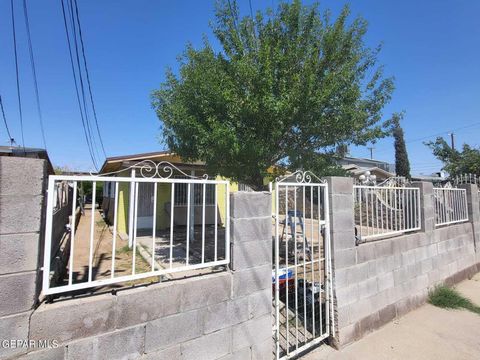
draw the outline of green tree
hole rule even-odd
[[[382,109],[391,98],[393,79],[383,77],[382,66],[377,65],[377,57],[381,47],[369,48],[363,43],[368,24],[361,18],[350,19],[349,7],[345,7],[334,21],[329,11],[321,12],[318,5],[305,6],[298,0],[291,3],[281,2],[276,11],[257,12],[255,16],[240,17],[236,1],[221,1],[217,3],[216,16],[211,26],[222,49],[217,52],[205,37],[203,47],[196,49],[189,44],[180,59],[179,74],[167,69],[165,82],[152,95],[152,103],[163,125],[163,141],[186,161],[204,160],[209,174],[219,174],[259,189],[263,188],[263,180],[269,169],[309,169],[321,174],[334,165],[335,147],[342,144],[362,145],[389,134],[389,125],[382,120]]]
[[[461,152],[451,148],[443,138],[439,137],[433,142],[426,142],[425,144],[432,149],[434,156],[441,161],[444,165],[442,169],[448,172],[452,177],[464,174],[476,174],[480,177],[480,149],[471,147],[467,144],[463,144]]]
[[[410,172],[410,165],[404,138],[404,133],[402,128],[400,122],[403,118],[403,113],[393,115],[392,119],[395,154],[395,167],[396,175],[404,177],[408,179],[412,178],[411,177]]]

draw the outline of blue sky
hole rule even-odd
[[[370,23],[366,40],[369,45],[385,44],[379,60],[385,67],[385,74],[395,76],[396,90],[384,113],[386,119],[395,111],[405,110],[404,130],[413,173],[429,173],[439,169],[440,165],[421,142],[455,130],[457,145],[465,142],[475,146],[480,144],[480,27],[478,21],[480,2],[471,0],[432,1],[391,1],[366,0],[351,2],[352,15],[361,15]],[[87,57],[100,127],[108,156],[154,151],[165,149],[160,142],[161,124],[150,105],[150,93],[163,81],[166,66],[177,67],[177,57],[189,41],[195,45],[201,45],[202,34],[212,37],[208,23],[213,17],[214,1],[78,0]],[[48,150],[54,164],[77,169],[92,169],[83,133],[71,72],[61,10],[60,0],[27,1]],[[0,0],[0,89],[10,127],[17,142],[21,139],[16,95],[14,63],[9,0]],[[25,146],[43,147],[36,108],[21,1],[15,0],[15,9],[24,119]],[[386,139],[375,144],[374,158],[394,162],[393,140]],[[343,1],[321,1],[321,7],[331,9],[335,15],[344,3]],[[277,0],[259,1],[252,0],[253,11],[277,4]],[[351,150],[354,156],[369,157],[369,149],[355,148]],[[4,126],[0,122],[0,145],[6,145],[8,139]],[[249,1],[239,0],[241,12],[249,13]]]

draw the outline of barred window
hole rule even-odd
[[[175,183],[174,206],[188,206],[188,186],[190,186],[190,190],[193,198],[193,206],[203,206],[203,184],[183,183]],[[211,206],[215,205],[215,184],[207,184],[205,187],[205,206]]]

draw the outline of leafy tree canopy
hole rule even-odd
[[[264,178],[272,168],[293,170],[297,168],[312,170],[320,174],[333,165],[334,148],[342,144],[364,145],[389,133],[389,123],[382,120],[382,109],[390,99],[394,87],[392,78],[386,78],[376,60],[381,46],[371,49],[363,43],[368,24],[361,18],[350,18],[349,8],[345,7],[335,20],[328,11],[321,12],[318,5],[303,6],[300,0],[280,3],[276,11],[257,12],[255,16],[240,16],[236,1],[221,1],[217,3],[215,20],[210,24],[222,48],[218,52],[205,38],[203,47],[196,49],[189,44],[181,57],[179,74],[168,69],[165,82],[152,95],[152,103],[163,125],[163,141],[186,161],[205,160],[209,174],[218,174],[247,184],[257,189],[262,188]]]
[[[438,159],[443,162],[444,165],[442,169],[448,172],[450,176],[454,177],[455,176],[471,173],[480,176],[480,149],[474,148],[464,143],[461,151],[456,150],[451,148],[443,138],[437,137],[436,141],[432,142],[426,142],[425,144],[432,149],[434,156]]]

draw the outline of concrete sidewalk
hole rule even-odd
[[[394,320],[378,330],[339,351],[327,346],[323,346],[303,356],[302,360],[314,360],[326,359],[330,360],[347,359],[351,360],[400,359],[406,359],[410,360],[423,359],[445,360],[449,359],[462,360],[480,359],[480,316],[466,310],[446,310],[427,304],[402,317]],[[480,273],[474,276],[471,280],[467,280],[457,285],[456,289],[473,302],[480,305]]]

